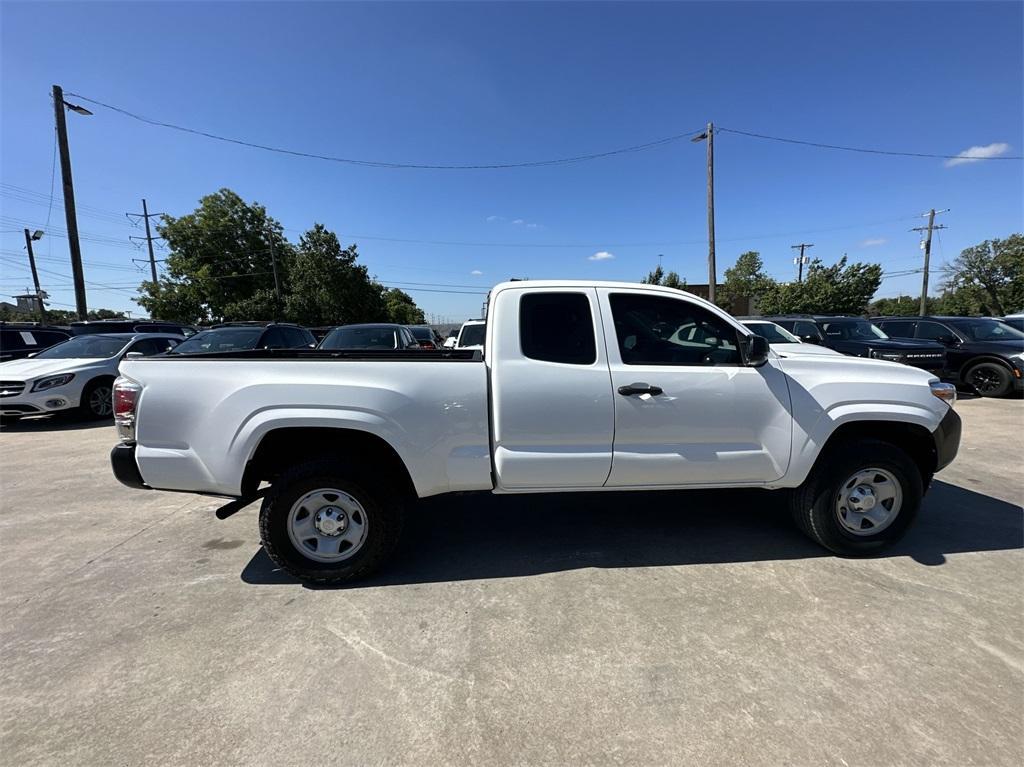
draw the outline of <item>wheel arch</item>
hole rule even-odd
[[[920,471],[923,485],[927,487],[936,470],[938,459],[935,441],[931,433],[922,425],[900,421],[855,420],[841,424],[831,433],[819,452],[814,463],[814,468],[840,445],[861,439],[871,439],[891,444],[907,453]]]
[[[355,455],[360,466],[369,468],[372,474],[393,483],[392,487],[405,497],[416,497],[417,493],[408,468],[394,447],[381,437],[370,432],[346,427],[290,426],[273,429],[263,435],[247,464],[242,477],[241,490],[244,497],[253,497],[262,481],[272,482],[284,469],[306,461],[320,459],[332,455],[343,459]]]

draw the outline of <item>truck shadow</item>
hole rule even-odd
[[[778,495],[767,491],[693,491],[495,496],[483,494],[427,499],[410,512],[401,544],[391,565],[374,577],[343,588],[355,588],[524,576],[584,568],[614,568],[691,565],[796,559],[833,556],[796,531]],[[907,556],[924,565],[943,565],[948,554],[1024,548],[1024,520],[1019,506],[936,480],[914,527],[901,543],[883,553],[883,557]],[[298,584],[294,578],[277,568],[260,548],[240,576],[250,584]]]

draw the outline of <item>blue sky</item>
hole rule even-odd
[[[509,163],[600,152],[702,128],[709,119],[722,127],[825,143],[939,154],[1002,143],[1013,156],[1024,149],[1021,3],[399,4],[4,3],[2,7],[0,293],[8,296],[30,286],[20,227],[43,225],[47,219],[53,150],[51,84],[152,118],[267,145],[361,159],[434,164]],[[267,206],[293,239],[318,220],[359,246],[362,259],[380,280],[407,289],[428,313],[459,319],[478,314],[482,291],[508,276],[639,280],[659,259],[693,283],[706,281],[705,145],[681,140],[655,149],[565,166],[505,170],[433,171],[368,168],[278,155],[151,127],[97,107],[94,117],[67,115],[91,307],[132,308],[132,286],[144,277],[127,237],[141,234],[122,216],[148,199],[151,211],[190,212],[199,197],[225,186]],[[965,163],[830,151],[721,133],[716,138],[716,203],[719,270],[748,248],[761,251],[770,273],[783,279],[793,274],[791,243],[814,242],[811,256],[878,261],[891,273],[920,267],[918,236],[909,231],[928,207],[949,208],[933,252],[939,265],[969,245],[1024,228],[1024,164],[1012,160]],[[36,244],[42,282],[56,305],[73,303],[66,240],[53,235]],[[919,290],[920,275],[886,279],[879,295]],[[57,203],[50,214],[51,232],[63,230],[63,211]],[[424,240],[502,245],[441,245]]]

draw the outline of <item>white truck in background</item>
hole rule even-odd
[[[121,440],[111,453],[114,474],[132,487],[204,493],[249,501],[268,482],[259,516],[263,546],[277,564],[304,581],[338,583],[365,576],[380,566],[395,549],[405,510],[417,498],[470,490],[510,494],[703,488],[766,488],[786,496],[798,526],[821,545],[843,555],[867,555],[898,539],[912,522],[933,475],[955,458],[961,423],[953,408],[956,390],[917,368],[879,360],[770,351],[767,342],[712,304],[688,293],[653,285],[567,281],[517,281],[498,285],[490,292],[484,350],[440,353],[271,350],[125,360],[114,388],[115,417]]]

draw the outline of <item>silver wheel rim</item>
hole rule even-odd
[[[90,392],[89,403],[90,410],[95,414],[99,416],[107,416],[111,415],[113,410],[112,397],[112,388],[108,386],[98,386]]]
[[[902,506],[903,494],[901,485],[895,476],[889,471],[878,468],[866,468],[858,471],[848,478],[841,486],[837,495],[835,508],[837,517],[844,530],[856,536],[871,536],[879,533],[891,525],[898,515]]]
[[[364,508],[353,496],[335,488],[320,488],[305,494],[294,503],[289,512],[287,525],[289,538],[293,546],[306,557],[317,562],[336,563],[351,558],[360,550],[366,540],[369,524]]]

